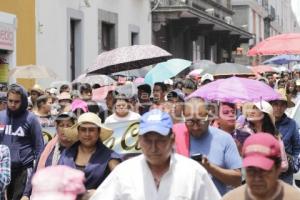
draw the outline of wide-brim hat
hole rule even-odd
[[[95,125],[101,129],[100,133],[99,134],[99,139],[100,137],[101,141],[105,141],[107,139],[112,136],[113,130],[108,128],[102,124],[101,120],[97,114],[91,112],[87,112],[79,116],[78,120],[76,124],[69,128],[65,128],[64,130],[65,136],[69,139],[73,141],[77,141],[78,139],[78,127],[83,124],[86,123],[91,123]]]
[[[287,97],[285,89],[281,88],[282,89],[276,89],[276,92],[280,95],[280,99],[276,100],[279,101],[285,101],[287,103],[287,107],[290,108],[294,107],[295,105],[295,104],[292,100]]]
[[[40,94],[44,94],[44,91],[40,85],[36,84],[30,89],[29,90],[30,94],[32,91],[35,91],[39,93]]]
[[[263,100],[262,100],[258,102],[255,102],[254,105],[262,112],[268,114],[268,115],[270,118],[274,126],[275,126],[275,118],[273,108],[270,103],[267,102]]]
[[[57,96],[58,100],[68,100],[72,101],[71,94],[67,92],[63,92]]]

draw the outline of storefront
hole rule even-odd
[[[16,65],[16,42],[15,44],[16,38],[16,16],[8,13],[2,12],[0,12],[0,84],[3,85],[7,85],[9,81],[9,69]]]

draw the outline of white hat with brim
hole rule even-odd
[[[79,116],[78,120],[76,124],[69,128],[65,128],[64,131],[65,136],[69,139],[73,141],[77,141],[78,139],[78,127],[82,124],[86,123],[90,123],[94,124],[101,129],[99,139],[100,137],[101,141],[105,141],[107,139],[112,136],[113,130],[110,129],[106,127],[101,123],[101,119],[96,114],[91,112],[87,112]]]
[[[273,124],[275,125],[275,118],[273,108],[270,103],[267,102],[263,100],[262,100],[258,102],[255,102],[254,104],[260,111],[265,113],[269,115],[270,119],[271,119]]]

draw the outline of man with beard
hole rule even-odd
[[[7,191],[8,199],[13,200],[20,200],[23,194],[24,189],[32,170],[34,163],[34,161],[38,159],[43,149],[44,144],[42,134],[40,123],[34,114],[28,111],[27,112],[28,100],[27,93],[24,88],[13,83],[9,88],[7,95],[7,109],[0,112],[0,143],[8,146],[11,154],[11,182],[8,187]]]

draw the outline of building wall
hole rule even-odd
[[[36,7],[38,32],[37,35],[37,62],[49,67],[59,74],[58,80],[70,80],[70,57],[69,53],[70,37],[70,17],[81,21],[79,29],[80,33],[77,39],[81,41],[77,44],[81,47],[76,57],[80,62],[81,66],[77,71],[81,72],[86,68],[94,64],[99,51],[99,45],[102,41],[98,41],[98,30],[99,14],[101,10],[116,13],[118,17],[117,24],[117,47],[126,46],[130,45],[130,27],[139,27],[139,44],[147,44],[151,43],[151,24],[150,1],[146,0],[96,0],[75,0],[71,1],[55,0],[37,0],[37,9]]]
[[[16,15],[17,19],[16,40],[16,65],[18,66],[22,65],[35,64],[36,62],[36,43],[35,39],[36,35],[35,28],[35,0],[28,0],[24,1],[16,0],[1,0],[0,7],[0,11],[10,13]],[[34,80],[30,80],[18,79],[18,82],[25,86],[27,88],[31,87],[34,83]]]
[[[276,16],[275,20],[271,23],[271,31],[274,35],[282,33],[299,32],[300,27],[298,22],[297,24],[297,20],[292,8],[291,0],[269,0],[269,6],[273,6],[275,8]]]

